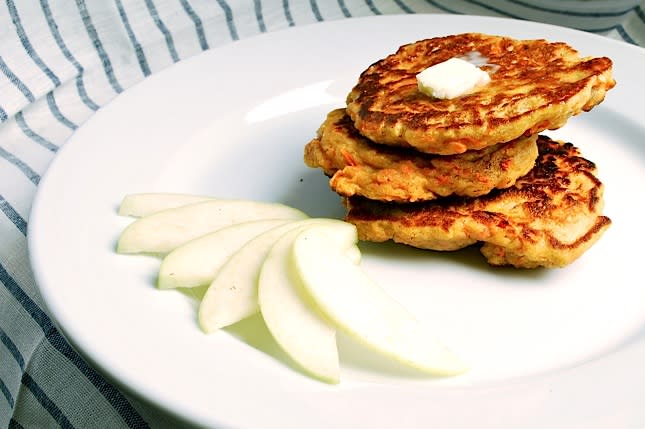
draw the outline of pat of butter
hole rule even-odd
[[[425,94],[440,99],[450,99],[458,97],[468,92],[477,87],[484,85],[490,81],[490,77],[487,72],[480,69],[471,63],[458,58],[453,58],[428,68],[416,75],[419,90]]]

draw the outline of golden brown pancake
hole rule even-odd
[[[343,196],[360,195],[373,200],[405,202],[427,201],[454,194],[464,196],[481,196],[496,188],[511,187],[517,178],[524,175],[532,168],[538,152],[536,142],[537,136],[523,137],[508,143],[494,145],[478,151],[468,151],[462,154],[447,156],[425,154],[410,149],[389,147],[375,144],[359,134],[344,109],[337,109],[330,112],[318,131],[317,137],[306,146],[304,159],[307,166],[320,168],[331,178],[330,185],[333,190]]]
[[[511,187],[503,190],[496,190],[485,196],[473,198],[448,198],[432,202],[401,204],[377,202],[358,197],[345,199],[348,210],[346,220],[356,225],[360,239],[378,242],[389,240],[425,249],[442,250],[455,250],[483,241],[481,251],[491,265],[510,265],[523,268],[546,267],[562,267],[574,261],[595,243],[612,222],[601,214],[603,206],[603,186],[597,177],[594,163],[581,157],[579,151],[572,144],[554,141],[544,136],[538,136],[539,155],[534,168]]]
[[[590,110],[604,99],[606,92],[616,84],[612,76],[612,61],[607,57],[581,58],[576,50],[564,43],[554,43],[543,40],[516,40],[511,38],[474,33],[467,33],[423,40],[400,47],[397,52],[375,63],[362,73],[347,98],[347,111],[359,132],[374,142],[395,146],[412,147],[422,152],[447,155],[475,150],[546,130],[559,128],[573,115]],[[485,63],[481,68],[489,73],[491,82],[455,99],[440,100],[421,93],[417,88],[416,74],[431,66],[447,60],[453,57],[462,57]]]

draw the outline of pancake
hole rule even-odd
[[[603,206],[603,185],[597,177],[594,163],[582,158],[578,149],[571,144],[555,141],[543,136],[538,136],[539,155],[534,168],[511,187],[477,198],[448,198],[432,202],[401,204],[377,202],[358,197],[344,199],[348,210],[346,220],[356,225],[360,239],[378,242],[389,240],[424,249],[443,250],[456,250],[479,242],[483,243],[481,252],[492,266],[512,265],[519,268],[562,267],[574,261],[595,243],[612,222],[601,214]]]
[[[538,152],[536,142],[537,136],[523,137],[508,143],[494,145],[478,151],[468,151],[462,154],[448,156],[430,155],[407,149],[374,144],[358,133],[344,109],[337,109],[330,112],[318,131],[317,137],[306,145],[304,159],[307,166],[321,168],[330,178],[330,187],[340,195],[348,197],[358,195],[374,200],[404,202],[426,201],[455,194],[462,196],[478,196],[486,194],[493,189],[511,187],[517,178],[524,175],[532,168]]]
[[[576,50],[564,43],[541,40],[516,40],[511,38],[474,33],[466,33],[423,40],[400,47],[397,52],[373,64],[361,74],[356,85],[347,96],[347,111],[360,133],[376,143],[414,148],[422,152],[447,155],[482,149],[489,146],[560,127],[572,116],[591,109],[603,100],[607,91],[616,84],[612,76],[612,61],[607,57],[581,58]],[[436,99],[418,91],[416,74],[431,66],[447,60],[454,57],[467,59],[489,73],[491,82],[455,99]]]

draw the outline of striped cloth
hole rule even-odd
[[[262,33],[299,25],[353,17],[385,14],[440,13],[487,15],[526,19],[569,26],[645,46],[645,1],[635,0],[582,1],[570,0],[260,0],[4,0],[0,13],[0,427],[19,428],[73,428],[178,427],[176,423],[162,412],[129,397],[109,383],[72,348],[56,329],[44,308],[28,265],[26,239],[31,203],[40,179],[59,149],[75,130],[111,99],[134,84],[174,63],[198,53]]]

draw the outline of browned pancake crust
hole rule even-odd
[[[479,242],[484,242],[481,251],[491,265],[510,265],[524,268],[543,267],[562,267],[574,261],[595,243],[612,222],[601,214],[603,186],[595,175],[595,165],[582,157],[573,144],[557,142],[541,135],[538,139],[539,156],[534,167],[526,176],[519,179],[513,187],[476,198],[445,199],[434,202],[404,204],[382,203],[354,197],[345,201],[349,211],[346,220],[356,225],[360,239],[379,242],[391,239],[398,242],[421,248],[439,250],[455,250]]]
[[[321,168],[331,178],[330,185],[333,190],[343,196],[360,195],[373,200],[405,202],[427,201],[454,194],[462,196],[481,196],[496,188],[511,187],[517,178],[524,175],[532,168],[537,155],[536,136],[521,138],[512,142],[495,145],[478,151],[468,151],[462,154],[447,156],[424,154],[414,150],[377,145],[360,135],[343,108],[331,111],[318,131],[318,135],[305,148],[304,160],[308,166]]]
[[[397,52],[373,64],[360,75],[358,82],[347,97],[347,110],[359,132],[377,143],[415,148],[423,152],[448,155],[485,147],[542,131],[561,127],[573,115],[589,110],[602,101],[606,92],[615,85],[612,75],[612,61],[608,58],[580,58],[578,52],[564,43],[551,43],[544,40],[521,40],[475,33],[468,33],[423,40],[400,47]],[[436,99],[419,92],[415,75],[428,67],[455,57],[466,56],[478,53],[485,57],[488,65],[482,66],[491,76],[490,82],[468,94],[449,100]]]

